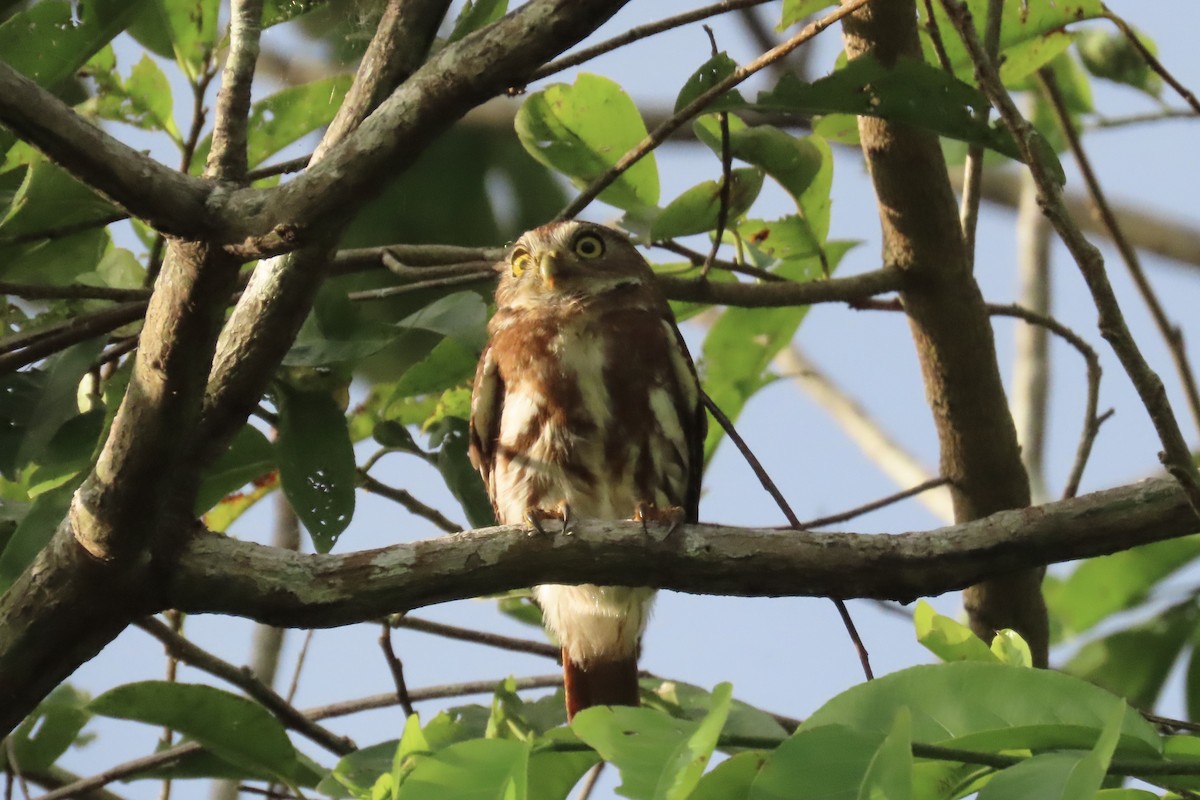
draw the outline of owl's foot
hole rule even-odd
[[[656,504],[647,502],[640,502],[635,508],[633,519],[642,523],[644,533],[649,534],[648,523],[652,522],[668,526],[664,538],[671,535],[684,520],[685,512],[683,508],[678,506],[672,506],[662,509],[658,508]]]
[[[570,506],[565,502],[560,504],[556,510],[548,510],[540,508],[529,509],[526,513],[526,521],[539,535],[548,535],[552,531],[547,531],[542,523],[546,520],[560,520],[562,524],[562,533],[566,535],[573,533],[572,525],[574,521]]]

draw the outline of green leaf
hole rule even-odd
[[[500,18],[507,12],[508,0],[466,0],[457,17],[452,31],[447,41],[452,43]]]
[[[249,115],[247,151],[248,166],[252,168],[261,164],[268,158],[311,132],[327,125],[331,122],[352,82],[352,76],[339,75],[284,89],[253,104]],[[192,161],[194,171],[202,170],[211,147],[211,136],[207,136],[198,146]]]
[[[126,91],[133,108],[135,123],[141,127],[166,131],[178,142],[181,138],[172,116],[172,97],[171,88],[166,77],[153,60],[148,56],[144,56],[133,68],[125,86]]]
[[[526,797],[530,747],[527,743],[508,739],[479,739],[452,744],[430,755],[418,757],[414,768],[401,785],[401,796],[406,800],[483,800],[487,798],[506,800]]]
[[[328,391],[304,392],[278,382],[275,387],[275,400],[279,415],[278,437],[276,451],[279,463],[281,485],[292,507],[309,532],[317,553],[329,552],[351,520],[354,512],[357,471],[353,449],[344,413]]]
[[[992,642],[990,649],[1000,662],[1013,666],[1032,668],[1033,664],[1031,651],[1027,642],[1015,631],[1011,629],[1003,629],[998,631]]]
[[[618,706],[597,706],[580,711],[571,722],[571,728],[579,738],[595,749],[601,756],[619,769],[622,781],[618,791],[627,797],[663,799],[678,796],[670,792],[681,776],[680,771],[694,751],[691,743],[700,728],[698,723],[674,718],[653,709]]]
[[[265,708],[250,700],[209,686],[161,681],[145,681],[116,687],[92,701],[89,707],[93,713],[170,728],[196,740],[212,752],[238,766],[261,770],[286,779],[295,768],[297,755],[283,727]]]
[[[1083,757],[1065,754],[1053,754],[1038,755],[1002,771],[991,779],[978,794],[979,800],[1093,800],[1102,784],[1118,740],[1127,709],[1116,707],[1093,748]]]
[[[565,800],[584,774],[600,762],[600,757],[590,749],[577,752],[555,752],[548,749],[540,749],[535,745],[529,764],[528,797],[540,800]],[[548,731],[539,739],[539,743],[562,742],[578,742],[578,738],[569,728],[557,728]],[[563,698],[560,691],[544,698],[555,704],[559,709],[563,709]]]
[[[837,725],[806,726],[778,747],[752,784],[749,796],[750,800],[792,800],[803,797],[820,798],[824,800],[857,800],[864,776],[875,757],[884,736],[877,734],[868,734]]]
[[[918,601],[914,613],[917,638],[921,644],[944,661],[976,661],[995,663],[1000,660],[995,653],[967,627],[948,617],[938,614],[928,602],[923,599]]]
[[[204,60],[211,55],[217,44],[220,0],[149,0],[145,15],[139,19],[138,32],[143,39],[160,48],[164,37],[169,43],[176,61],[187,78],[194,83],[199,79]]]
[[[1069,36],[1061,31],[1065,26],[1084,20],[1103,16],[1102,0],[1057,0],[1053,3],[1004,4],[1000,35],[1000,60],[1004,65],[1001,76],[1005,83],[1019,80],[1047,63],[1058,52],[1046,48],[1046,40],[1059,39],[1055,46],[1061,48],[1063,39],[1069,44]],[[973,80],[972,62],[940,3],[933,3],[934,18],[943,46],[956,75],[964,80]],[[938,62],[926,25],[925,8],[919,8],[923,49],[930,65]],[[973,16],[977,28],[982,28],[986,19],[987,0],[967,0],[966,4]]]
[[[78,740],[82,729],[91,716],[87,709],[89,695],[66,684],[62,684],[51,692],[21,724],[14,732],[10,740],[16,763],[23,772],[33,773],[47,771],[68,748]],[[7,762],[7,753],[0,753],[0,762]]]
[[[682,800],[690,796],[705,771],[730,712],[733,686],[729,683],[721,683],[713,689],[711,710],[688,740],[684,749],[677,753],[667,768],[673,776],[666,785],[666,791],[660,795],[671,800]]]
[[[878,117],[932,131],[940,135],[985,147],[1018,160],[1019,153],[1013,140],[1005,129],[976,120],[974,110],[987,107],[987,100],[979,90],[935,67],[921,62],[903,59],[886,68],[871,56],[862,56],[851,61],[830,75],[810,83],[804,83],[790,74],[784,76],[773,90],[760,94],[753,106],[759,110],[798,113],[808,116],[838,113]]]
[[[1081,648],[1063,668],[1065,672],[1075,675],[1124,697],[1134,706],[1146,709],[1152,708],[1183,648],[1193,635],[1198,617],[1195,602],[1189,601],[1171,608],[1144,623],[1112,633]]]
[[[1118,83],[1128,85],[1154,97],[1161,95],[1162,79],[1148,65],[1140,53],[1122,32],[1091,28],[1083,31],[1076,38],[1077,50],[1086,69],[1095,76]],[[1139,40],[1152,55],[1157,55],[1157,47],[1153,41],[1139,31],[1134,31]]]
[[[530,94],[516,115],[515,123],[517,134],[526,150],[541,163],[566,175],[576,186],[583,187],[601,175],[647,135],[647,130],[634,102],[614,81],[582,72],[573,85],[553,84],[541,91]],[[625,172],[599,196],[600,200],[627,211],[647,212],[658,204],[660,188],[655,157],[651,152]]]
[[[235,435],[229,447],[205,473],[198,491],[194,512],[199,517],[215,506],[226,496],[274,469],[276,465],[275,448],[262,432],[247,424]]]
[[[70,77],[99,50],[122,31],[133,19],[146,0],[43,0],[14,15],[0,25],[0,52],[9,66],[24,74],[44,88],[53,89],[62,81]]]
[[[821,9],[838,4],[833,0],[783,0],[781,21],[776,29],[780,31],[805,19]]]
[[[1112,614],[1131,608],[1145,600],[1157,583],[1200,557],[1200,536],[1191,536],[1142,546],[1111,555],[1089,559],[1080,564],[1064,582],[1047,584],[1046,600],[1052,617],[1060,621],[1068,636],[1085,631]]]
[[[67,226],[73,227],[99,223],[112,217],[117,209],[110,203],[60,168],[39,155],[30,162],[19,187],[13,196],[8,211],[0,220],[0,241],[11,238],[36,239],[42,232],[52,232]],[[6,264],[0,271],[5,276],[11,275],[14,269]],[[75,275],[95,265],[94,261],[77,270]],[[38,282],[47,282],[45,276],[38,276]],[[1,252],[10,246],[0,246]]]
[[[699,687],[673,680],[642,679],[642,686],[653,691],[654,699],[647,702],[650,707],[661,707],[673,716],[699,721],[708,717],[719,701],[711,693]],[[787,738],[787,732],[775,718],[762,710],[738,700],[732,699],[722,733],[729,736],[764,738],[776,738],[781,742]],[[725,752],[737,752],[740,748],[722,747]]]
[[[1117,697],[1100,688],[1061,673],[976,662],[957,662],[909,668],[854,687],[831,700],[804,722],[801,731],[834,723],[882,738],[888,733],[898,709],[907,705],[913,712],[913,741],[971,749],[1091,748],[1116,707],[1124,708],[1121,747],[1129,755],[1157,757],[1162,743],[1155,729]]]
[[[474,375],[480,352],[466,349],[454,339],[447,338],[438,343],[425,358],[408,368],[397,382],[387,402],[392,403],[404,398],[441,392],[468,381]]]
[[[462,418],[446,416],[431,431],[430,443],[438,447],[436,464],[451,492],[460,503],[472,528],[488,527],[496,524],[493,510],[480,476],[470,462],[467,452],[468,432],[468,422]]]
[[[399,742],[395,739],[362,748],[341,758],[332,770],[317,786],[317,790],[323,794],[331,796],[345,796],[346,790],[354,797],[369,796],[372,787],[380,775],[391,775]]]
[[[468,349],[481,352],[486,342],[487,308],[482,298],[475,292],[457,292],[435,301],[397,323],[397,327],[429,331],[454,339]]]
[[[37,555],[50,541],[69,508],[74,491],[82,480],[82,475],[80,479],[39,495],[26,515],[21,521],[0,556],[0,592],[7,590],[22,572],[33,562]]]
[[[726,52],[721,52],[709,59],[694,73],[687,80],[677,96],[674,109],[677,113],[700,96],[731,75],[738,68],[736,63]],[[745,103],[744,99],[737,90],[732,90],[713,104],[715,108],[724,102]]]
[[[497,598],[497,609],[511,619],[541,629],[543,625],[542,613],[538,605],[533,601],[531,590],[515,590]]]
[[[655,241],[707,232],[716,228],[720,211],[721,179],[703,182],[687,190],[673,201],[656,217],[651,226],[650,237]],[[731,172],[730,179],[727,224],[732,224],[749,209],[761,190],[763,175],[758,169],[736,169]]]
[[[905,707],[898,710],[892,729],[880,745],[868,767],[858,794],[858,800],[913,800],[913,768],[911,711]]]
[[[748,800],[751,786],[768,759],[767,755],[760,751],[744,751],[736,754],[719,764],[709,772],[702,776],[689,800]]]
[[[104,345],[103,337],[97,337],[74,346],[56,355],[48,362],[45,382],[39,394],[32,414],[29,419],[16,456],[16,465],[21,466],[37,458],[65,422],[78,414],[77,389],[83,376],[95,362]]]
[[[37,459],[36,466],[28,475],[26,479],[29,495],[35,497],[62,484],[78,473],[91,465],[94,452],[98,450],[100,434],[103,430],[106,413],[103,408],[98,407],[68,419],[59,429]]]

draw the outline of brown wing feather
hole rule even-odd
[[[687,438],[689,475],[684,503],[685,521],[694,523],[699,521],[699,504],[704,466],[704,445],[707,434],[708,417],[701,396],[702,391],[692,358],[681,333],[669,309],[663,317],[673,332],[683,368],[677,363],[677,377],[681,391],[676,395],[681,407],[677,410]],[[689,383],[694,387],[694,402],[686,403],[684,387]]]
[[[504,382],[493,355],[490,342],[481,354],[474,381],[469,424],[469,456],[472,464],[481,474],[494,508],[497,513],[493,483],[496,453],[499,436],[505,391]]]

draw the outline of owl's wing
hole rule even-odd
[[[472,396],[469,429],[469,454],[472,464],[480,473],[494,506],[493,476],[505,388],[490,342],[484,349],[477,367]]]
[[[670,351],[672,365],[679,390],[677,409],[687,442],[688,471],[686,492],[683,505],[687,522],[698,522],[698,511],[704,465],[704,445],[707,433],[707,415],[701,396],[701,389],[695,367],[686,344],[669,310],[663,320],[673,339],[674,346]]]

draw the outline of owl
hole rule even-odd
[[[531,524],[541,532],[543,519],[609,519],[697,521],[706,419],[694,364],[648,264],[625,236],[605,226],[584,222],[560,220],[528,232],[518,240],[502,264],[488,343],[478,364],[471,406],[470,456],[482,476],[500,524]],[[654,592],[648,587],[540,585],[533,590],[548,629],[561,645],[568,718],[591,705],[638,705],[637,659]]]

